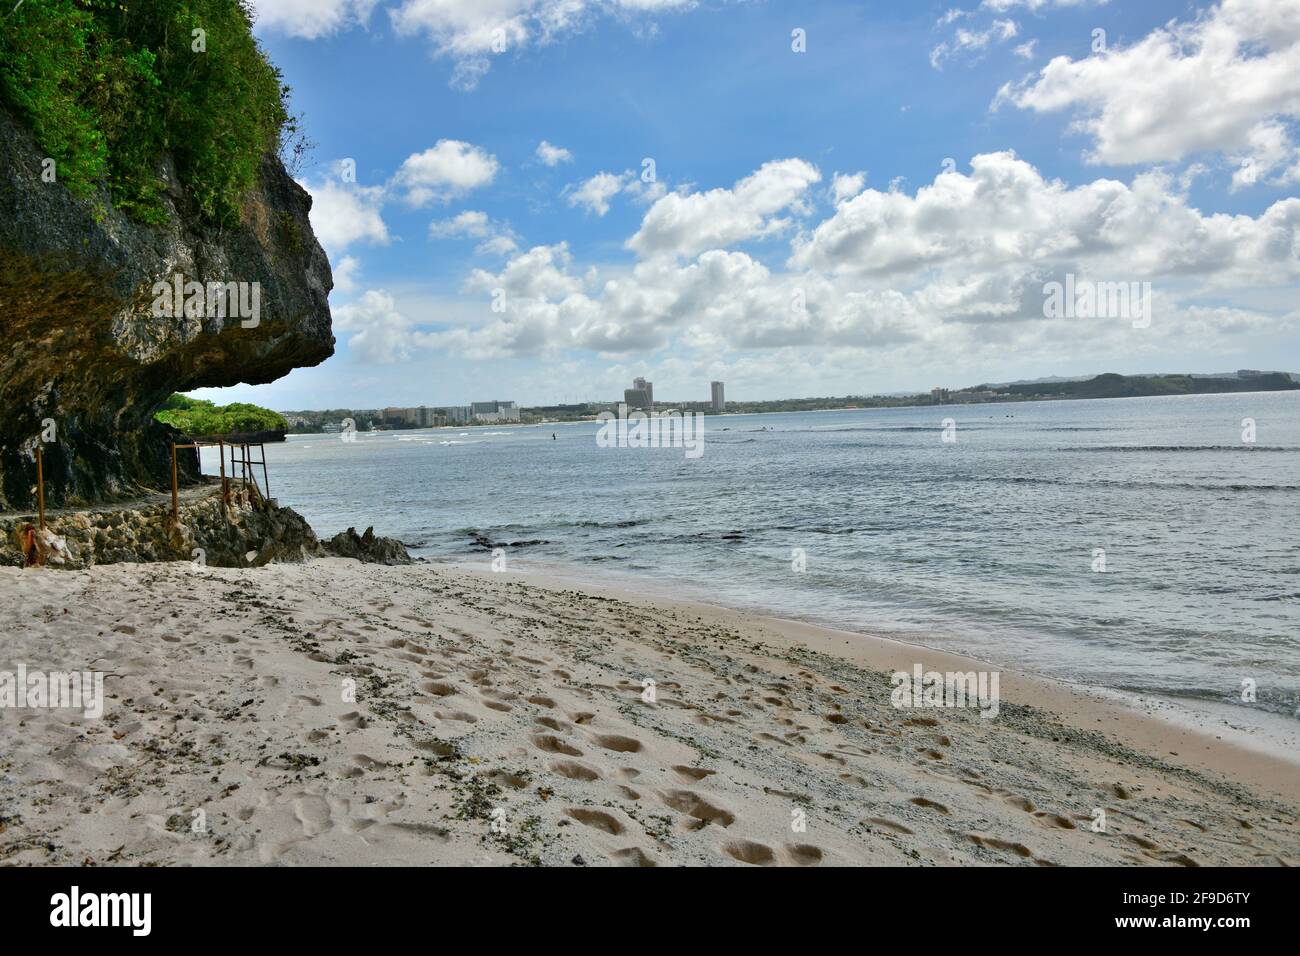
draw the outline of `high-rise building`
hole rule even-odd
[[[480,422],[504,422],[520,420],[520,408],[514,401],[501,401],[495,400],[488,402],[475,402],[470,405],[473,420]]]
[[[720,381],[713,381],[711,384],[711,401],[713,410],[717,412],[721,412],[725,410],[724,383]]]
[[[638,377],[633,380],[633,389],[645,392],[648,405],[647,411],[653,408],[653,383],[648,381],[642,377]]]
[[[645,389],[634,388],[624,390],[624,401],[629,409],[647,412],[651,411],[650,399]]]

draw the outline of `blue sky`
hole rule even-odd
[[[1300,367],[1295,293],[1300,272],[1300,154],[1295,145],[1300,86],[1300,0],[1223,0],[1222,5],[1150,0],[967,0],[947,3],[726,0],[257,0],[259,36],[290,84],[316,150],[298,178],[314,195],[313,223],[335,269],[336,356],[270,384],[198,393],[289,408],[462,403],[496,397],[531,404],[611,398],[644,374],[664,399],[706,400],[709,379],[723,379],[735,400],[916,390],[1053,374]],[[1092,282],[1152,282],[1152,322],[1045,318],[1042,285],[1069,273]],[[792,50],[795,29],[805,36],[805,53]]]

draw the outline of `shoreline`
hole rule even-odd
[[[1300,793],[1300,722],[1282,713],[1189,696],[1113,688],[1010,667],[999,662],[921,642],[917,635],[881,630],[855,630],[827,620],[789,616],[773,608],[733,602],[680,582],[628,571],[515,558],[505,578],[515,575],[542,586],[556,583],[625,600],[655,602],[742,615],[751,620],[777,622],[792,633],[801,632],[820,647],[848,646],[848,651],[829,651],[879,670],[907,670],[919,654],[944,662],[943,670],[999,670],[1010,685],[1027,693],[1027,702],[1055,711],[1062,707],[1079,713],[1077,725],[1082,729],[1096,729],[1084,723],[1109,719],[1094,713],[1095,703],[1119,709],[1166,729],[1165,734],[1149,727],[1140,737],[1163,752],[1181,745],[1183,757],[1191,745],[1204,750],[1213,741],[1260,754],[1273,766],[1269,776],[1277,777],[1285,768],[1297,775],[1293,784]],[[490,574],[487,561],[476,563],[459,557],[420,556],[417,560],[474,574]],[[697,591],[680,596],[672,594],[676,590]]]
[[[939,653],[717,606],[425,562],[392,566],[321,558],[230,569],[182,562],[102,565],[75,571],[0,569],[0,611],[12,622],[0,671],[22,663],[28,672],[90,666],[107,676],[102,719],[63,709],[0,709],[0,864],[215,865],[1286,865],[1300,861],[1300,786],[1294,766],[1224,741],[1182,732],[1109,700],[1006,673],[996,718],[972,708],[898,708],[891,703],[890,665],[958,666],[967,662]]]
[[[1170,695],[1144,694],[1070,681],[1004,667],[993,662],[877,633],[849,630],[819,622],[784,617],[772,611],[667,594],[672,586],[658,580],[641,594],[630,580],[596,583],[581,578],[578,570],[549,565],[533,570],[520,561],[517,569],[500,575],[506,581],[516,576],[543,589],[570,588],[631,603],[672,606],[710,619],[740,619],[750,626],[771,632],[782,646],[801,645],[882,672],[908,671],[921,661],[927,670],[962,671],[997,669],[1001,675],[1003,699],[1048,711],[1081,731],[1102,731],[1128,746],[1165,757],[1190,769],[1243,777],[1286,797],[1300,795],[1300,724],[1280,714]],[[424,560],[478,576],[497,574],[468,562]]]

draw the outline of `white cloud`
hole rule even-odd
[[[866,174],[863,170],[852,174],[834,174],[830,189],[830,196],[833,202],[837,204],[860,193],[866,185]]]
[[[981,7],[997,13],[1003,13],[1016,8],[1023,8],[1030,12],[1035,13],[1047,7],[1073,7],[1093,4],[1104,5],[1110,0],[983,0]]]
[[[423,152],[411,155],[402,164],[390,183],[390,188],[401,192],[407,203],[418,208],[436,201],[445,202],[492,182],[500,168],[496,157],[479,147],[463,141],[444,139]]]
[[[429,233],[432,238],[452,238],[465,237],[482,238],[488,235],[490,227],[489,218],[486,213],[479,211],[465,211],[452,218],[430,222]]]
[[[356,257],[348,255],[343,257],[332,269],[334,283],[333,292],[345,295],[349,295],[357,289],[357,279],[361,263]]]
[[[1015,21],[1007,19],[998,19],[982,30],[960,27],[955,30],[952,39],[938,44],[930,53],[930,64],[936,69],[941,69],[943,62],[961,53],[980,53],[987,49],[991,43],[1002,43],[1010,40],[1019,35],[1019,27]]]
[[[1090,137],[1093,145],[1086,157],[1092,162],[1121,165],[1178,161],[1202,151],[1255,160],[1255,174],[1287,181],[1300,157],[1286,125],[1300,120],[1300,3],[1295,0],[1226,0],[1191,21],[1171,22],[1133,45],[1077,60],[1062,56],[1055,58],[1035,76],[1001,88],[993,108],[1006,104],[1043,113],[1067,110],[1074,115],[1073,129]]]
[[[399,34],[425,36],[431,44],[435,54],[455,61],[452,86],[471,91],[491,67],[491,57],[538,45],[543,45],[581,29],[596,16],[603,13],[650,16],[692,8],[696,0],[403,0],[399,7],[390,11],[393,24]]]
[[[1032,60],[1036,54],[1037,39],[1032,39],[1013,48],[1014,55],[1026,60]]]
[[[330,173],[313,182],[300,183],[312,196],[310,219],[313,230],[332,261],[352,244],[359,242],[386,245],[391,239],[381,213],[386,194],[383,187],[362,185],[343,178],[339,173],[341,166],[336,163]]]
[[[648,211],[637,233],[627,242],[627,246],[644,257],[663,255],[690,256],[708,249],[776,235],[790,228],[794,222],[780,214],[787,213],[806,214],[808,189],[822,178],[816,167],[799,158],[767,162],[754,173],[736,183],[731,189],[719,188],[702,193],[670,193],[657,200]]]
[[[508,224],[495,221],[482,211],[467,210],[451,218],[436,220],[430,223],[429,234],[431,238],[440,239],[468,238],[481,240],[475,251],[480,254],[504,255],[515,251],[518,247],[515,234]]]
[[[417,332],[410,321],[398,309],[392,296],[386,290],[368,290],[357,301],[332,309],[334,330],[349,334],[347,345],[350,353],[364,363],[389,364],[408,359],[413,350],[427,344],[422,333]]]
[[[973,157],[971,174],[944,173],[915,193],[867,191],[837,207],[833,215],[795,243],[791,266],[833,273],[888,277],[892,282],[944,268],[964,276],[1010,269],[1025,273],[1076,266],[1111,275],[1145,279],[1190,277],[1237,286],[1268,285],[1300,278],[1300,258],[1296,258],[1300,199],[1280,201],[1255,220],[1247,216],[1206,215],[1189,205],[1170,177],[1156,171],[1140,175],[1129,185],[1105,178],[1072,189],[1060,181],[1045,179],[1034,167],[1007,151]]]
[[[1010,152],[974,156],[970,174],[944,173],[916,192],[865,190],[843,200],[815,229],[795,235],[786,267],[778,271],[727,245],[768,233],[778,214],[798,203],[816,171],[799,159],[766,166],[731,189],[663,198],[647,212],[633,248],[675,253],[645,256],[629,268],[582,270],[564,245],[540,246],[520,254],[495,273],[477,269],[466,283],[467,293],[505,290],[506,313],[470,327],[436,334],[428,341],[479,358],[587,351],[606,355],[641,354],[668,347],[715,355],[722,351],[769,350],[785,363],[807,362],[803,349],[853,353],[877,363],[1004,362],[1006,353],[1074,360],[1080,355],[1159,356],[1173,348],[1226,346],[1241,330],[1281,333],[1300,322],[1296,311],[1222,304],[1233,290],[1293,289],[1277,296],[1286,303],[1300,279],[1300,199],[1283,200],[1257,217],[1202,213],[1189,205],[1175,178],[1153,171],[1126,183],[1104,179],[1074,187],[1047,178]],[[1152,326],[1139,332],[1127,321],[1046,319],[1043,284],[1068,274],[1103,282],[1151,281],[1157,306]]]
[[[256,24],[259,30],[267,30],[307,39],[316,39],[356,26],[365,26],[377,0],[251,0],[256,14]]]
[[[570,206],[581,206],[589,212],[602,217],[609,211],[611,199],[621,193],[631,196],[634,201],[644,204],[651,204],[667,193],[665,185],[656,179],[648,182],[631,169],[618,174],[603,171],[576,185],[569,185],[564,191]]]
[[[561,163],[572,162],[573,158],[572,153],[565,148],[554,145],[543,139],[536,148],[536,155],[547,166],[554,167]]]
[[[582,206],[589,212],[602,217],[610,210],[609,201],[625,187],[625,176],[601,171],[568,192],[568,201],[571,206]]]

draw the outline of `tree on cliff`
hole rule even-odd
[[[158,170],[164,154],[174,158],[177,175],[205,217],[216,222],[238,221],[240,201],[255,182],[265,152],[301,144],[297,122],[287,110],[289,89],[251,35],[251,9],[245,0],[28,0],[0,18],[0,101],[28,123],[54,163],[58,179],[77,195],[88,196],[99,182],[107,181],[114,206],[145,222],[160,222],[167,216],[158,198],[165,187]]]

